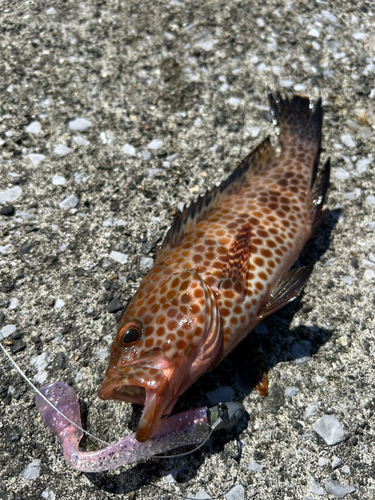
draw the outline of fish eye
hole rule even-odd
[[[118,341],[121,347],[130,347],[136,344],[140,338],[142,329],[138,323],[128,323],[119,331],[118,336]]]

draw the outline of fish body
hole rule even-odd
[[[178,398],[203,373],[213,368],[235,348],[263,318],[277,310],[299,294],[312,271],[311,267],[290,269],[323,216],[322,206],[329,181],[329,161],[320,171],[312,188],[313,172],[320,148],[322,113],[320,99],[312,111],[308,99],[295,96],[290,102],[278,96],[275,101],[270,93],[271,111],[280,133],[281,154],[277,157],[268,138],[244,159],[228,179],[192,204],[176,217],[156,257],[154,264],[125,310],[118,324],[118,332],[112,346],[111,357],[99,395],[104,399],[114,399],[141,404],[145,406],[136,434],[138,441],[145,441],[155,432],[163,416],[171,411]]]

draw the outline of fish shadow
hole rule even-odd
[[[263,327],[254,331],[236,348],[234,352],[214,369],[201,376],[179,399],[173,411],[177,413],[192,408],[204,406],[210,407],[220,401],[243,400],[251,393],[264,372],[268,372],[279,363],[294,361],[298,363],[308,362],[330,338],[333,332],[311,324],[289,328],[294,316],[301,307],[302,293],[298,298],[269,317],[262,323]],[[166,476],[184,492],[176,496],[186,497],[189,481],[196,476],[198,471],[207,458],[220,453],[228,465],[228,481],[232,476],[230,464],[234,465],[240,461],[241,455],[240,435],[247,427],[250,418],[247,414],[231,428],[213,433],[208,441],[203,446],[187,455],[181,457],[161,458],[154,457],[142,463],[138,463],[119,474],[114,475],[110,472],[95,474],[85,474],[90,481],[102,490],[115,494],[127,494],[135,491],[146,485],[151,485],[165,494],[177,495],[175,491],[170,491],[167,481],[161,483],[160,479]],[[298,265],[305,265],[318,261],[328,248],[330,235],[340,215],[340,210],[335,210],[328,213],[315,238],[307,243],[298,260]],[[276,414],[285,401],[284,391],[279,382],[271,379],[269,394],[263,398],[259,395],[268,412]],[[131,422],[135,429],[142,410],[139,406],[133,405],[133,412]],[[170,454],[177,453],[182,450],[172,450]],[[206,481],[215,481],[215,475]]]

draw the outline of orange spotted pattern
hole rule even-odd
[[[137,439],[143,440],[151,435],[157,427],[161,416],[171,410],[177,399],[201,374],[218,364],[256,325],[275,285],[294,263],[311,233],[315,215],[311,187],[313,167],[320,145],[321,106],[319,102],[314,112],[309,109],[308,99],[299,98],[284,102],[280,97],[276,103],[271,96],[272,111],[280,129],[282,152],[277,158],[268,138],[243,161],[229,179],[204,197],[200,198],[175,221],[151,269],[123,314],[118,326],[119,331],[132,321],[139,321],[141,328],[139,341],[131,347],[120,347],[116,338],[112,347],[112,356],[100,393],[104,399],[112,398],[146,404],[138,429]]]

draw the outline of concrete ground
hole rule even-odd
[[[231,358],[206,375],[181,398],[178,409],[187,409],[225,398],[243,402],[249,414],[235,428],[217,434],[207,445],[189,456],[168,460],[153,459],[102,474],[80,474],[66,466],[59,443],[37,415],[33,392],[0,355],[0,499],[159,499],[204,498],[233,500],[250,499],[371,499],[375,498],[374,296],[375,270],[375,116],[373,110],[375,94],[375,8],[371,2],[315,1],[308,2],[198,1],[73,0],[41,2],[3,0],[1,9],[0,110],[0,324],[3,344],[36,385],[59,380],[72,384],[79,396],[87,430],[110,442],[135,430],[140,410],[127,404],[100,401],[97,395],[106,364],[117,315],[106,311],[125,305],[145,275],[174,215],[183,205],[227,177],[239,160],[269,134],[276,140],[267,106],[266,86],[286,94],[297,93],[323,99],[324,112],[322,160],[332,158],[332,180],[327,204],[330,212],[316,238],[301,255],[301,263],[318,261],[301,298],[265,321],[241,348],[242,353],[260,352],[269,371],[270,395],[264,399],[243,382],[243,359]],[[330,446],[314,429],[322,416],[335,426],[340,443]],[[121,263],[110,257],[112,251],[125,255]],[[96,444],[86,439],[85,446],[93,450]]]

